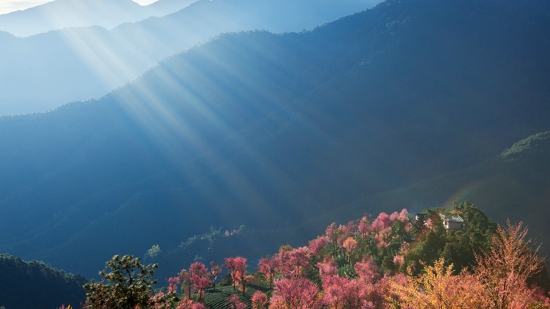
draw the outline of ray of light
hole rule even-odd
[[[150,134],[151,138],[162,136],[177,136],[183,146],[173,145],[173,154],[166,154],[166,161],[178,160],[177,153],[188,154],[187,158],[191,157],[200,161],[200,165],[206,167],[210,175],[197,175],[195,169],[182,169],[181,177],[192,180],[191,185],[195,186],[202,196],[214,203],[220,203],[220,196],[214,196],[207,185],[205,178],[214,178],[225,187],[229,196],[243,205],[265,205],[269,203],[262,190],[258,187],[259,183],[287,184],[291,181],[280,169],[263,154],[245,137],[251,133],[246,130],[254,130],[255,122],[236,130],[217,109],[220,103],[204,97],[210,88],[214,92],[220,81],[214,81],[193,63],[185,63],[186,75],[191,76],[201,84],[204,91],[200,92],[178,81],[178,72],[173,72],[170,67],[149,72],[155,77],[145,76],[149,80],[154,80],[165,88],[174,93],[179,102],[171,102],[159,97],[158,89],[154,86],[148,87],[130,87],[130,92],[124,92],[124,111],[137,123],[144,124],[149,132],[161,132],[161,134]],[[238,97],[242,97],[244,102],[249,95],[262,98],[263,102],[257,103],[266,117],[257,121],[274,121],[270,118],[269,109],[275,102],[259,90],[255,89],[254,82],[247,75],[232,68],[212,55],[208,57],[208,64],[242,85],[242,89],[234,89]],[[225,132],[224,137],[213,145],[202,139],[204,137],[192,123],[199,120],[200,126],[216,132]],[[250,166],[257,170],[255,175],[260,174],[267,178],[262,180],[255,178],[234,164],[234,160],[237,156],[247,158]],[[179,105],[188,112],[183,116]],[[231,149],[230,153],[225,153],[224,147]],[[163,141],[157,140],[153,143],[161,145]],[[263,140],[270,139],[268,134]],[[270,134],[277,134],[276,130]]]

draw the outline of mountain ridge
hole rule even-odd
[[[370,0],[351,0],[344,2],[325,1],[322,5],[312,0],[290,1],[269,1],[265,3],[271,10],[262,9],[259,5],[249,5],[257,1],[245,0],[215,1],[204,0],[192,4],[184,9],[166,16],[150,18],[136,23],[125,23],[109,31],[98,27],[72,28],[41,34],[27,38],[19,38],[11,43],[7,49],[0,51],[0,70],[11,73],[0,76],[0,101],[7,103],[0,106],[0,114],[8,115],[38,112],[43,112],[69,102],[100,97],[132,80],[162,59],[180,52],[221,33],[243,31],[258,29],[293,31],[308,29],[357,11],[363,10],[369,6]],[[309,11],[308,18],[300,18],[298,12]],[[283,22],[290,17],[293,23]],[[234,16],[239,16],[236,22]]]
[[[126,22],[134,22],[154,16],[162,16],[184,8],[197,0],[160,0],[148,6],[142,6],[131,0],[102,1],[78,0],[56,0],[26,9],[0,15],[0,30],[8,32],[18,37],[26,37],[66,28],[94,26],[100,26],[108,30]]]

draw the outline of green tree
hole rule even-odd
[[[122,257],[115,255],[110,261],[106,262],[106,268],[98,273],[104,278],[101,282],[94,282],[83,285],[86,292],[86,303],[84,307],[88,309],[104,308],[109,309],[123,309],[146,308],[153,307],[152,295],[153,291],[152,285],[158,283],[153,279],[154,271],[158,268],[157,264],[142,265],[140,258],[135,258],[130,255],[126,255]],[[153,302],[157,304],[171,302],[170,295],[163,297],[155,297]]]
[[[414,229],[416,241],[408,257],[411,262],[422,261],[428,265],[432,264],[441,257],[444,257],[446,265],[454,264],[457,275],[462,269],[476,265],[474,254],[478,253],[489,248],[491,244],[491,236],[497,231],[497,224],[486,216],[484,212],[469,202],[466,201],[459,204],[455,202],[448,213],[445,208],[426,209],[425,219],[431,223],[429,228],[424,225],[424,221]],[[445,230],[440,215],[449,213],[460,215],[464,220],[466,230]],[[419,273],[423,267],[418,267],[415,273]]]

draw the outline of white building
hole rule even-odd
[[[465,228],[464,219],[462,218],[457,214],[452,214],[448,215],[440,214],[444,227],[448,230],[464,230]]]

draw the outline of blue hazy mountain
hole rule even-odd
[[[25,37],[54,30],[77,27],[98,26],[109,29],[126,22],[135,22],[153,16],[163,16],[177,11],[184,8],[195,1],[191,0],[160,0],[153,4],[146,6],[142,6],[130,0],[56,0],[27,9],[0,15],[0,30],[8,32],[20,37]]]
[[[278,32],[291,31],[301,31],[365,9],[373,4],[373,0],[348,0],[344,1],[324,0],[282,0],[278,1],[268,0],[201,0],[175,13],[163,17],[151,18],[135,23],[126,23],[109,31],[101,27],[71,28],[14,40],[0,37],[0,70],[0,115],[9,115],[48,111],[68,102],[100,97],[135,78],[164,58],[180,52],[221,33],[261,29]],[[60,1],[81,1],[77,0],[56,0]]]
[[[164,16],[178,11],[185,8],[198,0],[160,0],[146,6],[147,9],[151,12],[152,16]]]
[[[276,245],[311,238],[322,232],[316,227],[295,229],[304,223],[343,205],[470,167],[486,161],[527,136],[549,130],[550,64],[547,53],[550,47],[550,2],[540,0],[508,1],[401,0],[384,2],[373,8],[305,32],[280,34],[258,31],[226,34],[166,59],[130,83],[97,100],[71,103],[45,114],[0,118],[0,250],[29,259],[40,259],[62,269],[92,277],[114,253],[142,255],[155,243],[163,249],[161,268],[167,277],[194,259],[196,253],[207,259],[212,251],[224,258],[235,252],[254,258],[273,252]],[[194,235],[202,235],[220,227],[234,230],[243,225],[260,237],[253,243],[236,239],[200,254],[180,246]],[[482,208],[498,209],[501,199],[488,199],[486,204],[471,200]],[[445,193],[424,205],[420,209],[446,203]],[[388,211],[410,206],[411,201],[393,205]],[[354,218],[376,206],[364,204]],[[518,208],[537,209],[526,200]],[[540,165],[541,176],[548,175],[545,164]],[[514,193],[511,186],[497,194]]]

